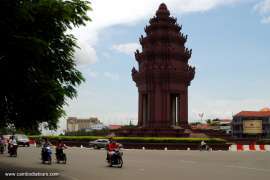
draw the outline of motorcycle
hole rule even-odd
[[[122,152],[118,149],[119,150],[115,150],[114,153],[115,154],[112,154],[110,159],[108,158],[107,157],[107,161],[110,167],[117,166],[118,168],[122,168],[123,164],[123,158],[122,160],[123,153],[124,152]]]
[[[66,164],[67,160],[66,155],[63,151],[63,149],[56,149],[56,154],[55,152],[56,156],[57,163],[61,163],[61,162],[65,164]]]
[[[10,157],[17,157],[17,151],[18,145],[13,145],[11,144],[9,148],[9,152],[8,150]]]
[[[52,163],[52,159],[51,156],[52,152],[50,147],[43,147],[42,150],[42,154],[41,152],[42,156],[41,154],[42,158],[42,162],[44,165],[47,161],[48,164],[50,164]]]

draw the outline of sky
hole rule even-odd
[[[67,116],[61,119],[60,128],[65,128],[65,119],[70,116],[81,118],[98,117],[104,124],[126,124],[130,121],[137,124],[138,100],[138,94],[136,86],[131,77],[131,70],[133,66],[138,67],[134,55],[134,51],[141,48],[139,44],[140,34],[145,36],[144,28],[148,23],[149,19],[154,16],[157,9],[162,2],[166,3],[171,15],[177,18],[179,24],[183,26],[182,32],[188,35],[186,47],[193,49],[190,64],[196,67],[196,75],[189,88],[189,122],[200,120],[198,113],[204,113],[203,119],[214,118],[232,118],[232,115],[242,110],[259,110],[264,107],[270,107],[270,85],[269,81],[270,73],[269,69],[270,65],[270,0],[146,0],[91,0],[92,11],[88,13],[92,20],[86,26],[72,29],[69,33],[74,34],[78,41],[80,48],[76,50],[75,56],[77,67],[83,74],[86,80],[78,89],[78,97],[71,100],[67,100],[68,104],[65,109]]]

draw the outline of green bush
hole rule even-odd
[[[101,129],[103,130],[98,130],[86,131],[84,130],[71,132],[67,132],[66,131],[65,136],[107,136],[110,132],[110,130],[108,129]]]
[[[202,140],[208,143],[226,143],[226,141],[222,139],[218,138],[183,138],[165,137],[114,137],[115,140],[119,142],[132,143],[200,143]],[[59,139],[67,141],[90,141],[98,139],[105,139],[109,137],[103,136],[45,136],[50,140],[59,140]],[[42,136],[28,136],[33,139],[38,139],[42,138]]]

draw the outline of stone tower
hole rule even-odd
[[[150,19],[149,25],[144,28],[146,35],[145,37],[141,36],[140,41],[142,48],[142,52],[136,51],[135,53],[135,57],[138,63],[138,71],[134,67],[132,70],[132,77],[138,87],[139,99],[138,126],[148,128],[173,128],[181,127],[186,128],[188,125],[188,87],[195,74],[195,68],[189,65],[187,61],[191,58],[192,50],[186,49],[185,44],[188,36],[181,33],[182,26],[177,25],[177,18],[171,17],[169,11],[164,3],[162,3],[156,12],[156,16]]]

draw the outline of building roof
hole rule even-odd
[[[214,119],[211,121],[218,122],[231,122],[233,120],[231,119]]]
[[[250,117],[270,117],[270,111],[242,111],[237,114],[235,116]]]
[[[93,124],[101,123],[97,117],[91,117],[87,119],[80,118],[74,117],[68,117],[67,120],[68,123],[95,123]]]
[[[270,112],[270,108],[266,107],[264,108],[263,108],[259,111],[265,111],[263,112],[268,111]]]
[[[122,125],[109,125],[109,127],[108,125],[109,129],[113,130],[122,128]]]

